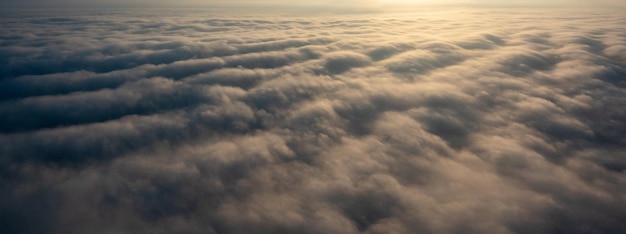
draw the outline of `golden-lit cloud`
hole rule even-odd
[[[178,1],[160,0],[76,0],[23,0],[19,1],[5,0],[0,0],[0,6],[7,7],[50,8],[65,8],[106,7],[180,7],[214,7],[218,6],[222,7],[226,6],[249,7],[260,10],[262,6],[278,8],[309,7],[316,7],[353,8],[359,9],[366,8],[378,8],[388,6],[459,6],[542,6],[581,7],[579,6],[594,7],[626,7],[626,2],[619,0],[556,0],[552,1],[530,0],[513,0],[509,1],[491,0],[321,0],[317,1],[297,0],[233,0],[229,1],[213,0],[182,0]]]
[[[402,7],[391,10],[355,10],[357,1],[342,1],[342,7],[328,8],[329,1],[286,9],[277,4],[260,7],[135,8],[24,10],[0,10],[0,206],[0,233],[445,233],[624,233],[626,175],[626,24],[623,12],[615,9],[510,8],[438,8]]]

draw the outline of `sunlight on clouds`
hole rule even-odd
[[[626,201],[626,74],[626,16],[616,9],[473,8],[436,10],[420,7],[383,11],[357,11],[355,5],[363,1],[340,1],[350,9],[333,11],[323,5],[314,7],[305,3],[305,12],[277,7],[165,9],[10,10],[0,13],[0,215],[0,233],[419,233],[625,233]],[[389,1],[385,4],[429,4],[424,1]]]
[[[199,7],[235,7],[240,9],[251,7],[250,9],[266,11],[270,9],[300,8],[317,8],[321,7],[327,10],[331,8],[346,10],[346,8],[357,9],[367,8],[374,9],[382,7],[403,6],[446,6],[450,7],[467,6],[547,6],[578,7],[582,6],[591,7],[626,7],[626,1],[618,0],[554,0],[550,1],[536,0],[511,0],[507,1],[493,0],[320,0],[316,1],[300,0],[232,0],[228,1],[216,0],[182,0],[178,1],[158,0],[111,0],[107,1],[99,0],[24,0],[18,1],[4,0],[0,0],[0,7],[52,8],[82,8],[105,7],[146,7],[150,8],[159,7],[176,7],[180,8]]]
[[[427,0],[374,0],[377,1],[380,3],[402,4],[428,4],[439,3],[443,3],[446,1]]]

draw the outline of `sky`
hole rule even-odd
[[[237,8],[122,7],[108,0],[106,8],[94,1],[54,2],[56,9],[32,9],[53,6],[51,1],[19,1],[26,9],[3,8],[0,13],[0,100],[0,233],[210,233],[345,233],[349,234],[414,233],[626,233],[626,46],[626,15],[622,9],[574,7],[573,1],[562,2],[566,7],[500,7],[454,4],[452,8],[383,8],[372,1],[372,11],[352,6],[364,1],[326,2],[329,7],[302,5],[292,12],[280,7],[284,2],[262,8],[243,3]],[[129,1],[137,6],[154,6],[155,1]],[[579,1],[593,6],[607,6],[599,1]]]
[[[427,6],[432,5],[455,6],[538,6],[603,7],[622,7],[626,6],[626,2],[619,0],[555,0],[551,1],[531,0],[513,0],[509,1],[493,0],[382,0],[340,0],[330,1],[326,0],[314,1],[292,0],[272,0],[268,1],[252,0],[232,0],[228,1],[214,0],[184,0],[178,1],[156,0],[111,0],[107,1],[99,0],[23,0],[19,1],[9,0],[0,0],[0,5],[7,7],[33,8],[64,7],[126,7],[130,6],[137,7],[186,7],[209,6],[237,6],[241,7],[260,6],[307,7],[308,6],[345,7],[354,8],[352,7],[366,8],[399,5],[408,5]]]

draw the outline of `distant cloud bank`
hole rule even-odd
[[[537,7],[596,7],[600,8],[615,7],[626,7],[626,2],[619,0],[553,0],[549,1],[535,0],[510,0],[506,1],[496,0],[319,0],[315,1],[299,0],[231,0],[227,1],[219,0],[180,0],[176,1],[162,0],[22,0],[18,1],[12,0],[0,0],[0,7],[16,8],[99,8],[106,7],[121,8],[125,7],[154,8],[172,7],[183,8],[212,7],[222,7],[251,8],[258,10],[261,8],[266,8],[264,10],[292,8],[309,9],[313,7],[320,7],[327,10],[331,9],[335,10],[339,9],[347,11],[364,8],[381,10],[380,7],[387,7],[400,6],[405,9],[408,6],[448,6],[465,7],[469,6],[510,7],[532,6]]]
[[[229,14],[206,10],[162,11],[15,11],[0,15],[0,230],[4,233],[625,233],[626,229],[626,15],[613,11],[565,11],[494,9],[433,12],[371,14],[365,13],[314,17],[244,13]]]

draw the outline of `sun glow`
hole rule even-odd
[[[416,4],[433,3],[440,2],[442,1],[426,0],[379,0],[380,2],[387,3],[397,3],[412,4]]]
[[[377,0],[380,4],[391,5],[429,5],[444,4],[448,4],[452,2],[457,3],[462,2],[460,1],[446,0],[446,1],[426,0]]]

